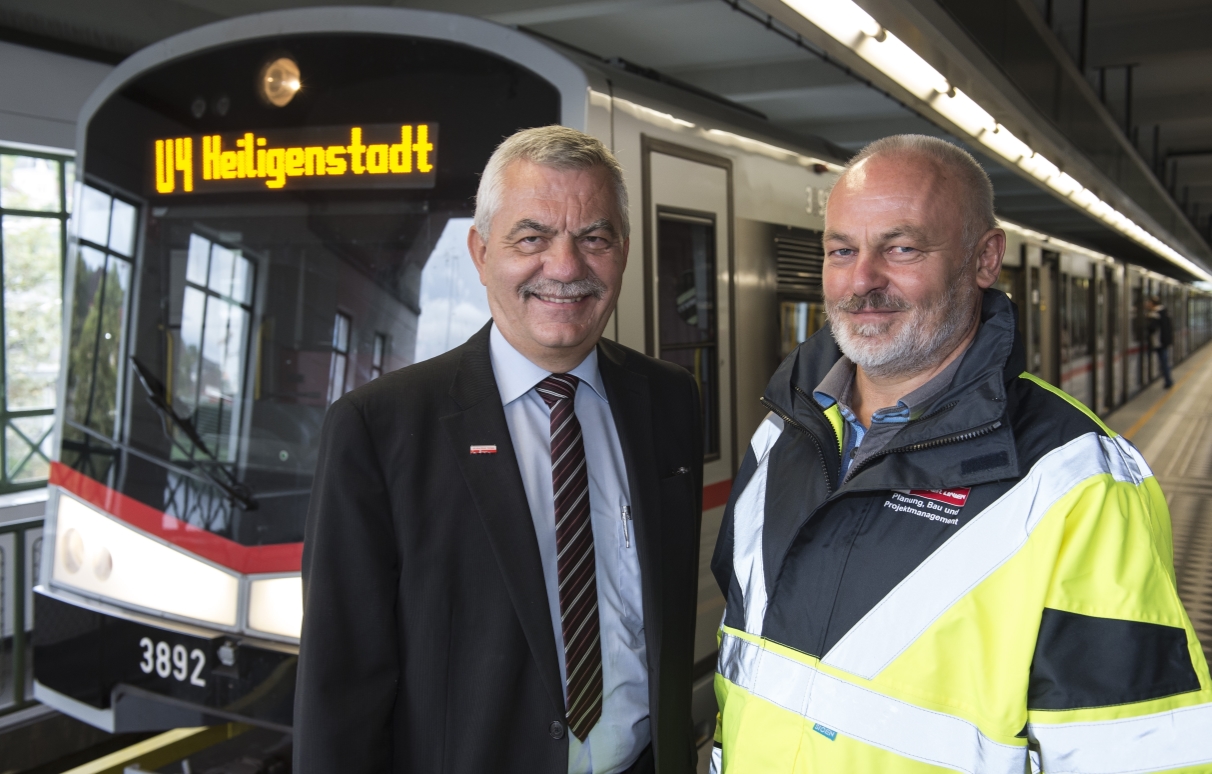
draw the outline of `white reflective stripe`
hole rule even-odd
[[[719,671],[725,678],[754,695],[838,733],[905,757],[971,774],[1022,774],[1026,768],[1026,747],[997,743],[982,734],[974,724],[953,716],[925,709],[850,683],[725,632],[720,650]]]
[[[1212,764],[1212,704],[1204,704],[1140,717],[1088,723],[1050,724],[1028,724],[1028,736],[1040,743],[1044,771],[1048,774],[1133,774]]]
[[[746,630],[756,634],[761,633],[767,602],[762,544],[769,452],[783,430],[784,422],[771,412],[762,422],[752,438],[751,447],[758,464],[754,473],[737,500],[733,515],[733,571],[743,593]]]
[[[958,531],[905,578],[836,643],[822,660],[825,664],[872,680],[946,611],[1017,552],[1049,509],[1081,482],[1093,476],[1110,473],[1116,480],[1139,483],[1142,472],[1151,475],[1143,461],[1129,443],[1103,437],[1093,432],[1077,438],[1041,458],[1022,480]]]
[[[722,774],[723,770],[722,759],[722,748],[713,744],[711,753],[709,770],[710,774]]]
[[[1113,438],[1099,437],[1107,456],[1113,477],[1119,481],[1130,481],[1137,485],[1141,484],[1146,478],[1152,477],[1153,473],[1144,458],[1135,446],[1121,436]]]

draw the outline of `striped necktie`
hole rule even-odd
[[[550,408],[551,447],[560,611],[565,654],[567,716],[570,730],[582,743],[601,716],[603,685],[595,554],[589,497],[588,479],[581,427],[573,409],[579,378],[565,374],[553,374],[537,385],[536,390]]]

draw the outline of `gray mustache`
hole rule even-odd
[[[832,306],[833,311],[852,313],[871,310],[876,311],[881,310],[904,311],[911,309],[913,305],[904,298],[896,297],[881,291],[873,291],[863,296],[853,295],[835,302]]]
[[[595,276],[590,275],[586,278],[567,283],[551,279],[539,279],[527,282],[518,287],[518,294],[524,300],[536,295],[566,298],[590,295],[598,299],[602,298],[608,291],[607,285]]]

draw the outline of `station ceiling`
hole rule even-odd
[[[214,21],[248,13],[314,5],[372,5],[421,8],[473,15],[522,28],[607,59],[617,57],[657,70],[761,112],[785,130],[816,135],[852,150],[889,133],[916,132],[951,137],[948,132],[839,62],[820,55],[820,49],[769,22],[761,1],[735,0],[400,0],[389,1],[291,0],[0,0],[0,39],[112,62],[166,37]],[[1142,161],[1170,193],[1165,206],[1181,208],[1193,226],[1182,234],[1192,256],[1211,264],[1212,208],[1212,40],[1212,6],[1205,0],[1010,0],[1036,16],[1076,65],[1084,55],[1086,79],[1117,126],[1122,128]],[[1180,272],[1060,198],[1045,187],[972,147],[995,180],[999,213],[1010,219],[1181,277]],[[953,16],[958,2],[991,17],[996,6],[981,0],[937,0]],[[1007,69],[1005,50],[981,64],[992,69]],[[1083,4],[1088,6],[1084,51],[1080,23]],[[890,0],[919,7],[936,0]],[[889,0],[858,0],[868,10]],[[991,44],[974,31],[977,48]]]

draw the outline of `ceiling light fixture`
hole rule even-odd
[[[1124,215],[1002,126],[983,108],[954,85],[907,45],[851,0],[781,0],[784,4],[852,51],[1002,159],[1018,167],[1120,232],[1202,280],[1212,281],[1212,275]]]

